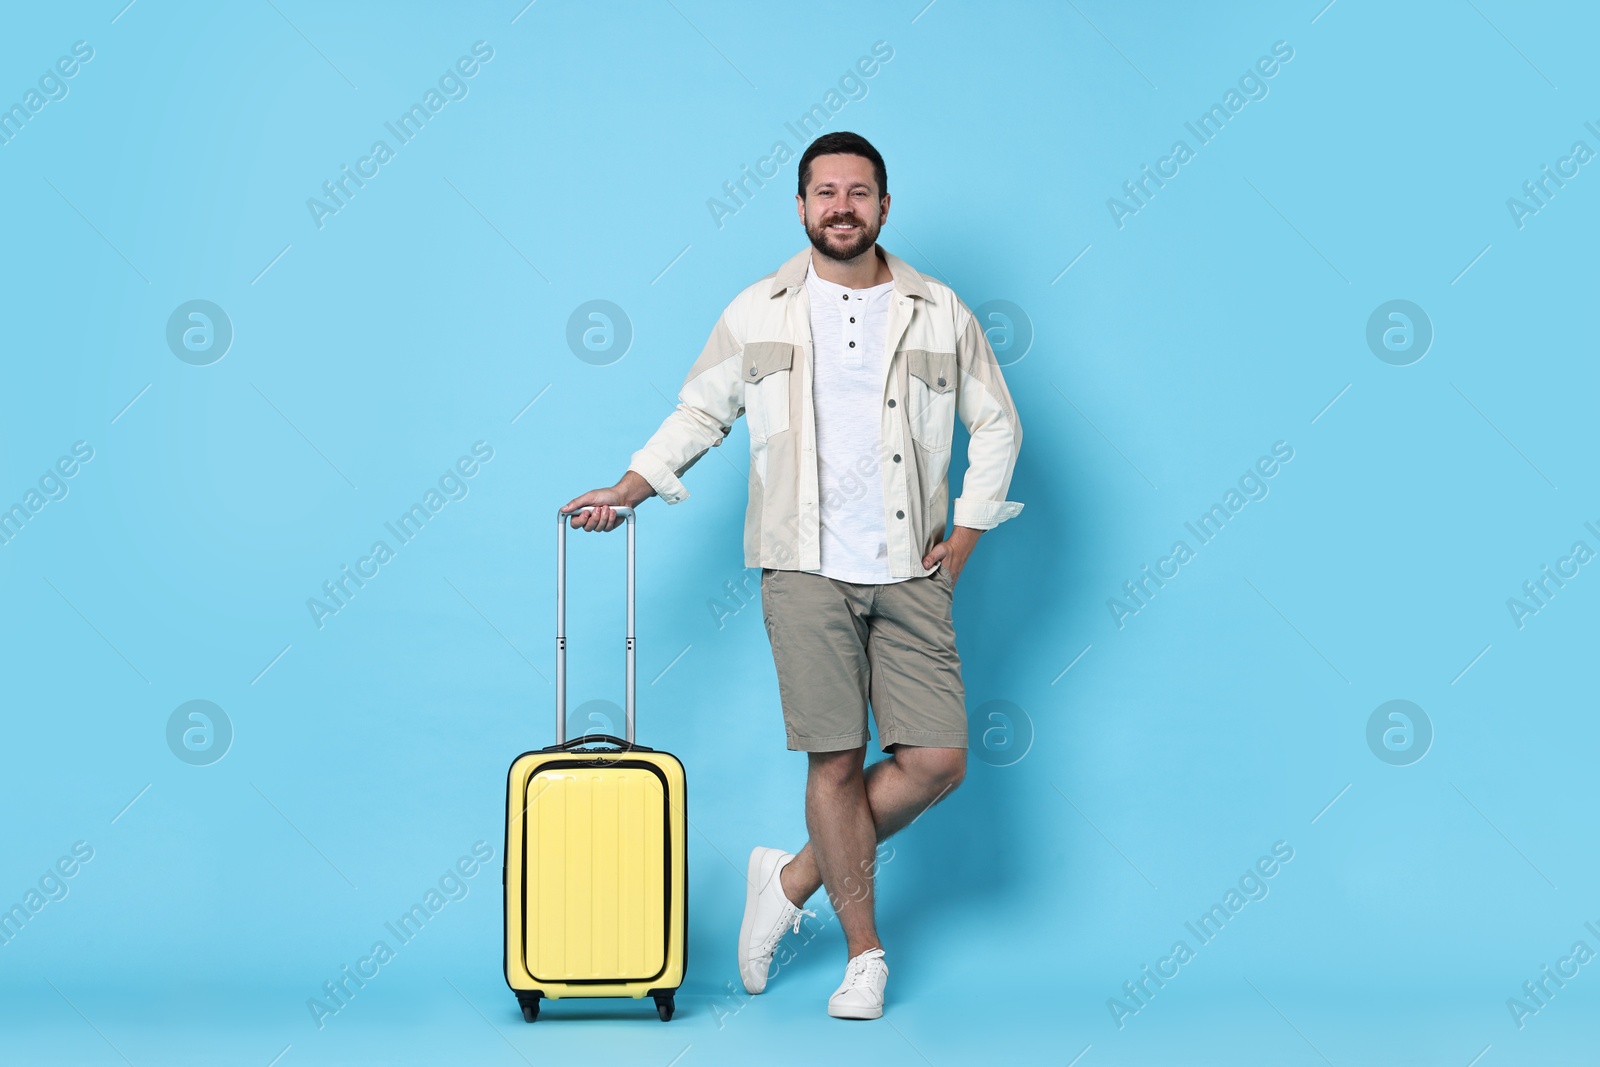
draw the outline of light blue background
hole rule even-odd
[[[1594,1048],[1600,965],[1590,964],[1520,1030],[1505,1003],[1600,923],[1600,867],[1593,848],[1595,568],[1587,567],[1519,630],[1505,603],[1600,521],[1593,441],[1596,177],[1588,166],[1520,229],[1505,203],[1600,120],[1585,6],[1456,0],[1403,4],[835,3],[783,9],[722,2],[315,5],[296,0],[215,5],[112,1],[8,9],[0,39],[0,104],[16,100],[79,39],[95,56],[0,152],[6,211],[0,504],[10,506],[80,439],[95,455],[0,553],[6,761],[0,903],[12,903],[78,840],[95,855],[0,953],[0,1045],[8,1062],[93,1064],[540,1063],[580,1056],[665,1066],[859,1055],[880,1062],[1426,1064],[1560,1064]],[[746,852],[757,843],[799,847],[804,758],[784,751],[773,666],[755,603],[718,623],[709,603],[740,581],[744,429],[689,474],[690,501],[641,509],[640,741],[680,754],[690,782],[691,951],[676,1021],[663,1027],[644,1002],[558,1002],[527,1028],[502,980],[499,869],[506,765],[552,738],[553,508],[615,477],[658,421],[726,301],[805,244],[793,211],[794,160],[719,229],[706,204],[789,130],[879,40],[894,54],[827,126],[864,133],[886,156],[894,205],[881,243],[978,305],[1006,299],[1026,310],[1035,340],[1006,373],[1027,433],[1011,495],[1027,510],[982,540],[956,595],[970,709],[1009,700],[1032,747],[1010,767],[973,759],[967,785],[892,844],[879,904],[892,973],[885,1022],[851,1028],[823,1016],[844,959],[834,922],[755,1001],[728,998]],[[620,542],[574,541],[573,702],[620,699]],[[321,1031],[305,1005],[480,839],[496,858]],[[316,627],[305,604],[480,439],[495,457],[339,614]],[[1295,457],[1139,614],[1118,629],[1106,604],[1280,440]],[[494,58],[320,230],[305,203],[481,39]],[[1295,858],[1123,1028],[1106,1005],[1279,840]],[[1279,40],[1294,59],[1120,229],[1106,205]],[[1367,317],[1392,298],[1424,307],[1436,336],[1421,362],[1392,367],[1366,347]],[[222,305],[236,334],[220,362],[193,367],[166,347],[168,315],[194,298]],[[195,698],[222,706],[236,735],[219,763],[191,767],[166,747],[168,715]],[[1391,698],[1422,706],[1436,734],[1420,763],[1390,766],[1367,747],[1367,717]],[[567,347],[568,316],[594,298],[621,305],[635,333],[625,357],[597,367]]]

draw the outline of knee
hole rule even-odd
[[[958,787],[964,780],[966,768],[966,750],[961,748],[918,748],[912,750],[912,758],[906,761],[907,769],[933,799],[942,796]]]
[[[830,791],[858,787],[863,773],[864,748],[844,751],[810,753],[809,778],[815,786]]]
[[[952,791],[963,783],[966,771],[966,749],[947,749],[942,751],[950,753],[941,766],[941,787],[947,791]]]

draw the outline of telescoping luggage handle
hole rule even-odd
[[[616,506],[613,511],[625,520],[627,531],[626,589],[627,603],[626,629],[625,740],[630,747],[634,742],[636,690],[635,669],[635,511],[632,507]],[[556,740],[558,745],[566,744],[566,639],[565,632],[566,586],[566,551],[568,524],[571,516],[558,510],[556,654]]]

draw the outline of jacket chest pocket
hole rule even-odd
[[[920,350],[903,350],[908,372],[908,418],[913,439],[931,453],[950,449],[956,412],[956,384],[957,362],[955,353]]]
[[[744,349],[742,367],[745,411],[751,438],[763,440],[789,429],[790,384],[792,373],[795,345],[785,342],[762,341],[748,343]]]

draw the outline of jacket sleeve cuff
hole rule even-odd
[[[974,499],[959,497],[954,501],[954,525],[987,531],[1020,513],[1024,505],[1017,502]]]
[[[675,504],[687,498],[690,494],[676,475],[665,463],[647,451],[641,450],[631,457],[628,469],[637,473],[646,480],[666,504]]]

